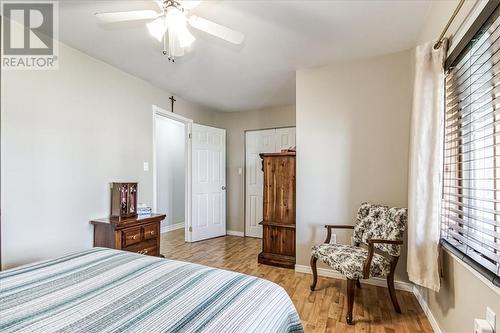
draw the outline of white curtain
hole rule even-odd
[[[438,292],[440,285],[438,259],[439,255],[438,251],[440,232],[441,181],[444,110],[444,72],[443,67],[446,42],[437,50],[433,49],[434,42],[418,46],[416,50],[416,60],[411,128],[409,173],[408,216],[408,250],[407,267],[410,281]]]

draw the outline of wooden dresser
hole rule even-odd
[[[106,218],[89,221],[94,225],[94,246],[116,249],[154,256],[160,256],[160,223],[167,216],[160,214],[153,214],[151,215],[125,218]]]
[[[284,152],[282,153],[267,153],[261,154],[264,175],[263,210],[263,221],[260,223],[263,227],[263,249],[258,258],[259,263],[288,268],[294,268],[296,260],[295,255],[295,205],[296,197],[295,192],[296,164],[295,162],[296,152]]]

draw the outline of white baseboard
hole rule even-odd
[[[181,229],[185,227],[185,223],[183,222],[181,222],[176,224],[170,225],[162,226],[160,232],[162,233],[166,233],[174,230]]]
[[[416,298],[422,309],[426,315],[435,333],[442,333],[442,331],[439,326],[428,305],[423,298],[419,290],[416,286],[413,286],[413,291],[412,291]]]
[[[244,237],[244,232],[229,230],[227,230],[226,233],[226,235],[236,236],[240,237]]]
[[[345,277],[340,273],[330,269],[321,268],[317,268],[317,272],[319,276],[329,277],[339,279],[345,279]],[[395,289],[404,291],[413,292],[414,288],[413,284],[409,282],[395,281]],[[387,287],[386,279],[378,278],[369,278],[371,279],[361,280],[362,283],[383,287]],[[295,271],[303,273],[312,274],[312,270],[311,270],[310,266],[302,265],[295,265]]]

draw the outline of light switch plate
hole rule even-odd
[[[149,171],[149,163],[148,162],[144,162],[143,165],[144,172],[145,171]]]
[[[238,168],[238,175],[242,175],[242,168]]]
[[[491,326],[495,331],[496,333],[496,315],[491,308],[487,307],[486,308],[486,320]]]

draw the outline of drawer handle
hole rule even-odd
[[[141,250],[136,253],[140,254],[144,254],[144,255],[148,253],[148,250]]]
[[[131,238],[134,240],[138,239],[137,238],[137,235],[133,235]]]
[[[154,235],[156,233],[154,231],[150,231],[150,235]]]
[[[148,250],[144,250],[143,253],[143,254],[147,254],[148,252]]]

